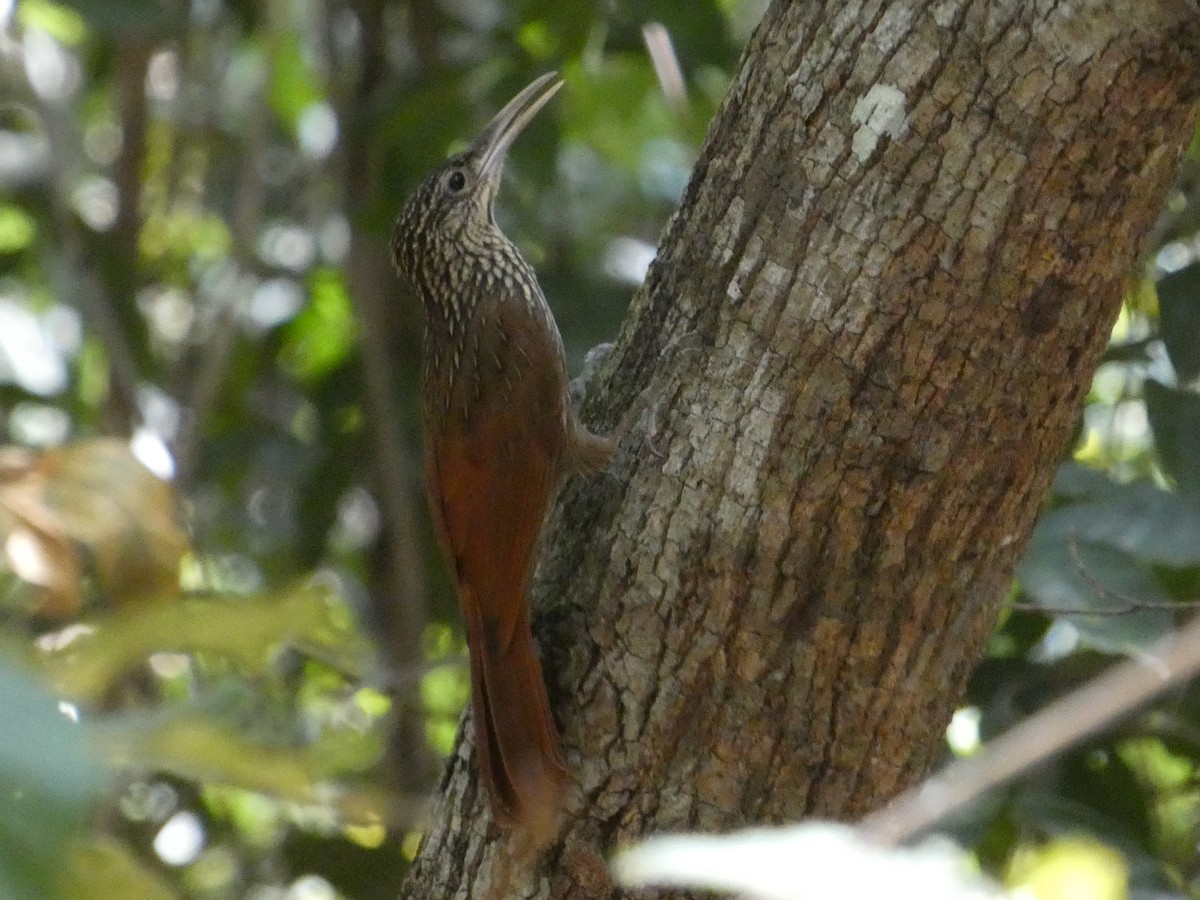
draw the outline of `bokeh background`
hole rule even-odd
[[[577,371],[586,349],[615,336],[765,0],[487,2],[483,0],[0,0],[0,540],[0,896],[300,900],[391,898],[419,843],[424,813],[467,698],[465,651],[454,598],[431,537],[422,494],[416,402],[420,311],[390,270],[389,230],[400,205],[425,172],[467,141],[509,97],[539,74],[556,68],[567,84],[514,147],[498,211],[502,226],[535,264]],[[1009,607],[948,735],[947,753],[971,754],[983,740],[1126,655],[1136,655],[1191,613],[1200,593],[1200,282],[1195,144],[1138,272],[1048,506],[1018,572]],[[987,871],[1038,896],[1124,897],[1200,896],[1200,699],[1183,689],[977,807],[953,826]],[[683,91],[650,60],[645,27],[669,36]]]

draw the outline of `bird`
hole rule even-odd
[[[504,826],[546,824],[558,808],[569,777],[531,629],[527,592],[546,513],[565,476],[601,471],[613,454],[613,442],[584,428],[572,408],[561,334],[532,267],[497,225],[493,209],[509,147],[563,83],[553,71],[537,78],[505,105],[467,148],[454,154],[422,181],[402,208],[393,232],[393,263],[424,306],[421,407],[426,491],[431,517],[459,597],[468,642],[475,758],[495,819]]]

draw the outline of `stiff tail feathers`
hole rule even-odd
[[[536,833],[551,830],[569,773],[559,748],[559,739],[528,621],[522,620],[508,636],[498,622],[487,622],[475,609],[468,622],[475,746],[479,773],[489,793],[494,814],[504,824],[525,826]]]

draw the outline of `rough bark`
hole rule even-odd
[[[462,743],[404,897],[614,897],[602,863],[618,843],[664,830],[713,829],[811,816],[857,818],[924,774],[942,751],[944,727],[980,655],[1105,344],[1126,280],[1169,186],[1197,99],[1197,11],[1192,4],[1162,0],[776,1],[751,41],[645,287],[636,297],[590,413],[599,426],[627,428],[609,474],[568,486],[552,519],[535,590],[548,673],[576,782],[557,841],[533,863],[489,818]]]

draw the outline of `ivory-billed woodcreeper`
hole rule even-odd
[[[394,263],[422,301],[426,319],[423,346],[422,411],[428,500],[442,549],[452,569],[465,621],[469,649],[476,758],[497,819],[507,823],[545,822],[558,803],[567,773],[531,632],[526,593],[544,518],[560,479],[568,473],[599,470],[611,456],[612,444],[581,427],[570,408],[566,367],[560,335],[532,268],[496,225],[493,208],[506,155],[514,139],[563,83],[552,72],[537,79],[511,100],[470,146],[427,176],[406,204],[396,223],[393,242]]]

